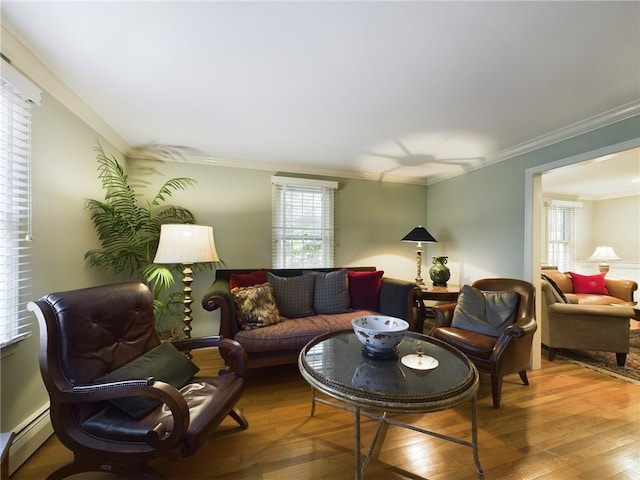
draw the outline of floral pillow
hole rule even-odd
[[[231,293],[236,311],[237,320],[243,329],[248,330],[259,328],[278,323],[283,320],[280,316],[273,292],[272,287],[268,282],[264,284],[246,287],[238,287],[231,289]]]

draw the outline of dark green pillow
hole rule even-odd
[[[93,382],[98,383],[114,382],[127,380],[153,378],[167,383],[178,389],[182,388],[200,369],[183,355],[171,343],[165,342],[155,347],[139,357]],[[111,403],[132,417],[138,419],[145,416],[162,403],[157,398],[138,396],[131,396],[112,400]]]
[[[461,290],[451,323],[452,327],[496,337],[499,337],[504,330],[515,321],[516,308],[518,300],[518,293],[509,291],[483,291],[465,284]]]

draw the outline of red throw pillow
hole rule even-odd
[[[266,269],[262,269],[246,274],[231,274],[230,279],[230,289],[238,287],[248,287],[261,284],[266,283]]]
[[[590,275],[589,276],[577,274],[573,272],[569,272],[573,282],[573,289],[575,294],[596,294],[609,295],[605,285],[605,278],[604,274]]]
[[[356,309],[369,310],[379,312],[380,306],[380,302],[379,298],[382,279],[384,271],[348,271],[349,289],[350,305],[352,309]]]

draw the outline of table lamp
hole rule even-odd
[[[214,242],[212,227],[192,224],[163,224],[161,228],[159,243],[154,262],[158,264],[183,264],[183,291],[184,297],[183,302],[184,306],[183,327],[185,338],[191,338],[191,315],[192,293],[191,284],[193,280],[192,275],[192,267],[194,263],[211,262],[219,261]]]
[[[606,275],[609,270],[609,265],[607,261],[622,260],[616,253],[612,247],[608,246],[597,246],[592,256],[588,258],[588,261],[599,261],[599,270],[602,274]]]
[[[422,260],[422,250],[423,252],[422,242],[437,242],[435,238],[422,226],[420,225],[416,227],[401,239],[403,241],[410,241],[417,242],[416,251],[417,270],[416,285],[424,285],[424,282],[421,276]]]

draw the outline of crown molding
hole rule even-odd
[[[535,138],[523,143],[488,156],[486,157],[486,161],[479,166],[468,170],[462,173],[433,177],[426,183],[430,185],[497,163],[564,141],[578,136],[636,116],[640,115],[640,99],[635,100],[597,115]]]
[[[17,38],[3,22],[1,26],[2,53],[9,61],[13,67],[19,71],[47,93],[56,99],[63,105],[82,120],[119,150],[124,153],[131,149],[130,145],[60,79],[23,44]]]

